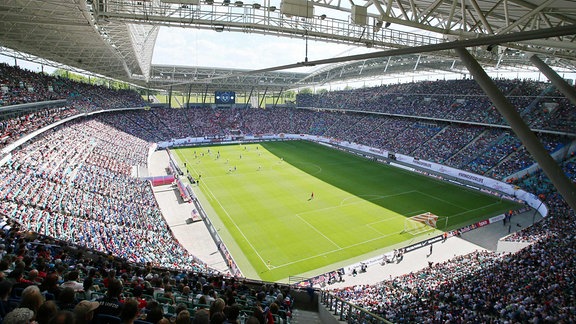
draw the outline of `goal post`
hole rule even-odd
[[[419,214],[405,219],[403,233],[409,233],[413,235],[416,235],[431,231],[437,228],[437,223],[439,216],[436,215],[429,212],[424,212],[426,213]]]

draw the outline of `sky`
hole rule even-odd
[[[153,64],[160,64],[209,67],[243,69],[260,69],[296,63],[304,61],[307,55],[309,61],[372,52],[376,49],[311,40],[308,41],[308,52],[306,52],[306,41],[302,39],[250,33],[228,32],[219,32],[207,30],[162,27],[158,36],[153,55]],[[317,87],[333,90],[351,87],[373,86],[385,83],[393,83],[441,78],[445,77],[431,76],[423,74],[401,77],[365,80],[356,82],[348,81]],[[326,65],[311,67],[304,67],[284,71],[309,73],[325,67]],[[455,74],[448,78],[461,78],[460,74]]]
[[[162,27],[158,36],[152,60],[153,64],[170,64],[177,65],[245,69],[260,69],[295,63],[304,61],[306,54],[306,41],[302,39],[250,33],[226,32],[169,27]],[[372,52],[376,49],[309,40],[307,56],[309,61]],[[323,88],[336,89],[342,89],[348,86],[356,87],[425,80],[448,79],[462,78],[462,74],[438,74],[432,75],[422,72],[410,75],[398,76],[384,76],[380,79],[375,79],[366,81],[337,83]],[[530,78],[546,82],[546,77],[538,73],[528,73],[508,72],[501,69],[494,74],[490,73],[492,77],[517,78]],[[288,70],[300,72],[312,72],[326,65]],[[408,29],[393,25],[391,28],[417,33],[415,29]],[[564,77],[572,79],[576,78],[576,74],[571,74]]]
[[[153,57],[153,64],[172,64],[194,66],[204,66],[224,68],[259,69],[305,61],[306,53],[306,43],[304,39],[283,37],[271,35],[263,35],[251,33],[227,32],[219,32],[207,30],[162,27],[158,36]],[[308,40],[308,59],[313,60],[329,58],[345,55],[369,52],[369,49],[324,42]],[[303,71],[310,71],[312,68],[304,68]]]
[[[302,38],[293,38],[251,33],[232,32],[228,31],[218,32],[211,30],[199,30],[191,28],[167,27],[162,27],[158,36],[153,57],[153,64],[173,64],[195,66],[204,66],[225,68],[260,69],[300,62],[304,61],[306,54],[306,41]],[[325,42],[309,40],[308,45],[308,60],[331,58],[353,50],[353,55],[371,51],[371,49],[354,47]],[[324,14],[333,19],[343,22],[349,21],[351,13],[319,6],[314,6],[314,13],[315,17]],[[226,7],[214,5],[211,9],[220,14],[238,13],[238,9],[233,6]],[[269,6],[281,7],[281,0],[253,0],[254,2]],[[302,68],[297,72],[306,72],[312,70],[311,68]],[[255,15],[261,14],[261,10],[254,10]],[[344,8],[350,5],[342,4]],[[287,19],[298,19],[295,17]]]
[[[244,69],[260,69],[300,62],[304,61],[306,54],[309,61],[370,52],[375,50],[364,47],[357,47],[319,41],[309,40],[308,45],[308,52],[306,53],[306,43],[304,39],[236,32],[218,32],[210,30],[200,30],[189,28],[167,27],[161,27],[154,49],[152,64],[159,64]],[[331,90],[342,89],[349,86],[355,87],[370,86],[388,83],[396,83],[425,80],[462,78],[461,74],[429,75],[422,73],[410,75],[390,77],[385,75],[380,79],[356,82],[342,82],[323,87]],[[18,60],[20,66],[31,70],[40,72],[42,68],[37,65]],[[325,66],[317,66],[288,70],[296,72],[311,72]],[[513,72],[506,75],[502,74],[493,76],[510,78],[525,77]],[[0,55],[0,62],[14,63],[14,59]],[[55,69],[48,67],[44,67],[45,72],[50,73]],[[544,78],[537,75],[530,75],[531,78],[545,80]],[[576,78],[573,74],[566,78]]]
[[[227,32],[218,32],[210,30],[200,30],[189,28],[161,27],[154,49],[152,64],[159,64],[244,69],[259,69],[305,61],[306,53],[306,43],[304,39],[282,37],[270,35],[263,35],[251,33]],[[315,60],[353,54],[367,53],[371,49],[310,40],[308,41],[308,60]],[[39,72],[41,68],[37,65],[18,59],[18,65],[31,70]],[[304,67],[297,69],[289,70],[295,72],[310,72],[320,67]],[[0,55],[0,61],[13,65],[15,59]],[[44,67],[44,71],[50,73],[55,69],[48,67]]]

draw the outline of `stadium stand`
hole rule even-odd
[[[24,135],[42,128],[55,122],[77,114],[78,112],[75,108],[67,106],[45,109],[40,111],[36,111],[25,113],[19,113],[14,117],[0,121],[0,149],[22,137]]]
[[[164,220],[148,183],[131,177],[131,166],[146,165],[151,142],[198,136],[225,136],[238,129],[245,134],[302,133],[327,136],[406,154],[502,179],[530,167],[533,163],[514,135],[501,126],[503,122],[477,87],[469,79],[408,84],[299,96],[299,106],[355,110],[347,113],[298,109],[164,109],[116,111],[80,118],[45,132],[13,151],[11,157],[0,169],[0,213],[3,217],[0,234],[0,318],[26,317],[43,323],[59,309],[69,309],[79,318],[104,318],[104,310],[82,300],[115,301],[127,305],[133,297],[141,311],[138,319],[153,323],[188,315],[196,321],[211,316],[233,320],[250,316],[275,318],[275,322],[289,320],[294,301],[289,285],[255,284],[213,272],[178,244]],[[507,181],[538,195],[549,207],[550,215],[541,222],[505,238],[509,241],[531,242],[532,246],[512,254],[477,252],[373,285],[363,285],[331,290],[337,296],[395,322],[403,323],[526,322],[576,322],[574,229],[576,217],[539,170]],[[1,65],[2,105],[66,98],[67,106],[4,116],[0,123],[4,145],[56,121],[86,111],[142,106],[144,102],[134,92],[109,90],[98,86],[86,85]],[[574,107],[546,84],[522,80],[498,80],[498,85],[518,106],[534,128],[574,132]],[[539,136],[551,153],[572,142],[574,137],[539,132]],[[572,154],[563,158],[562,167],[572,180],[576,180],[576,159]],[[80,283],[84,286],[67,300],[70,289]],[[109,319],[120,321],[121,313],[113,313]],[[366,114],[359,110],[388,114],[384,115]],[[486,124],[470,125],[470,121]]]
[[[132,107],[143,107],[146,103],[136,92],[129,90],[116,90],[103,86],[94,85],[77,82],[64,78],[51,76],[47,74],[34,72],[10,66],[4,63],[0,63],[0,106],[5,106],[18,104],[53,100],[58,99],[66,99],[70,101],[70,104],[80,111],[86,112],[103,109],[108,109]]]
[[[413,83],[393,85],[385,85],[377,87],[329,92],[318,94],[298,94],[297,99],[298,107],[306,107],[378,112],[389,114],[424,117],[456,121],[473,122],[497,125],[505,125],[506,123],[477,85],[474,80],[468,79]],[[569,112],[574,110],[568,101],[547,83],[516,79],[512,80],[499,79],[495,80],[497,85],[533,128],[561,131],[575,133],[574,118]]]
[[[39,74],[2,63],[0,66],[0,105],[5,106],[33,102],[49,100],[62,99],[66,99],[66,94],[59,91],[55,82],[53,85],[54,78],[44,74]]]

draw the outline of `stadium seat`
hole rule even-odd
[[[96,320],[96,324],[121,324],[122,322],[120,318],[119,317],[106,314],[97,314],[95,320]]]
[[[152,323],[147,321],[141,320],[136,320],[135,319],[134,324],[154,324]]]

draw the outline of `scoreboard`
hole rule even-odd
[[[234,104],[236,96],[235,97],[235,92],[229,91],[215,91],[215,103],[218,104]]]

